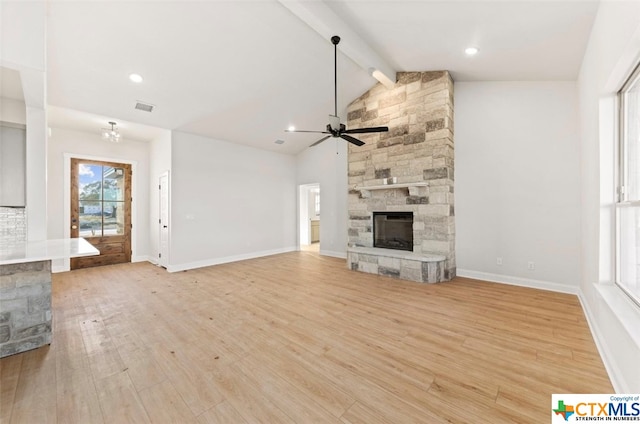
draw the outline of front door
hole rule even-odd
[[[70,259],[71,269],[75,269],[129,262],[131,261],[131,165],[125,164],[72,158],[71,163],[71,238],[83,237],[100,251],[100,256],[83,257]]]

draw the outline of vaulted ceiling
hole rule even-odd
[[[594,1],[480,1],[353,0],[321,1],[278,0],[176,1],[123,1],[49,2],[47,20],[48,70],[48,102],[52,107],[51,125],[72,126],[96,133],[111,120],[143,125],[128,136],[144,141],[154,136],[153,128],[173,129],[295,155],[314,141],[315,135],[284,134],[290,124],[302,129],[323,129],[333,108],[333,50],[329,37],[335,33],[343,37],[338,58],[339,110],[376,83],[365,64],[370,56],[396,71],[450,70],[455,81],[490,80],[576,80],[598,4]],[[137,100],[156,105],[152,114],[133,109]],[[470,45],[481,49],[475,57],[467,57],[463,51]],[[127,78],[132,73],[142,74],[144,81],[138,85]],[[370,50],[373,54],[362,59],[357,53]],[[273,143],[277,139],[286,140],[282,145]],[[126,139],[126,126],[121,130]]]

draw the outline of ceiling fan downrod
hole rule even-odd
[[[339,36],[336,35],[331,37],[331,42],[333,43],[334,47],[334,116],[338,116],[337,111],[337,46],[340,41],[341,40]]]

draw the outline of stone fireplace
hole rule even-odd
[[[348,128],[376,126],[389,126],[389,132],[357,135],[367,144],[360,147],[349,145],[348,169],[349,183],[348,264],[351,269],[421,282],[438,282],[450,280],[455,274],[454,165],[453,124],[453,81],[447,71],[429,72],[403,72],[397,74],[398,84],[390,91],[379,83],[348,106]],[[378,235],[379,224],[385,227],[384,231],[399,232],[401,236],[381,247]],[[411,215],[411,237],[404,232],[408,231],[407,219]],[[380,222],[380,216],[387,216]]]

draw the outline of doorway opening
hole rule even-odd
[[[299,240],[300,250],[307,251],[319,252],[320,248],[320,212],[321,206],[320,183],[312,183],[310,184],[304,184],[299,186]]]

